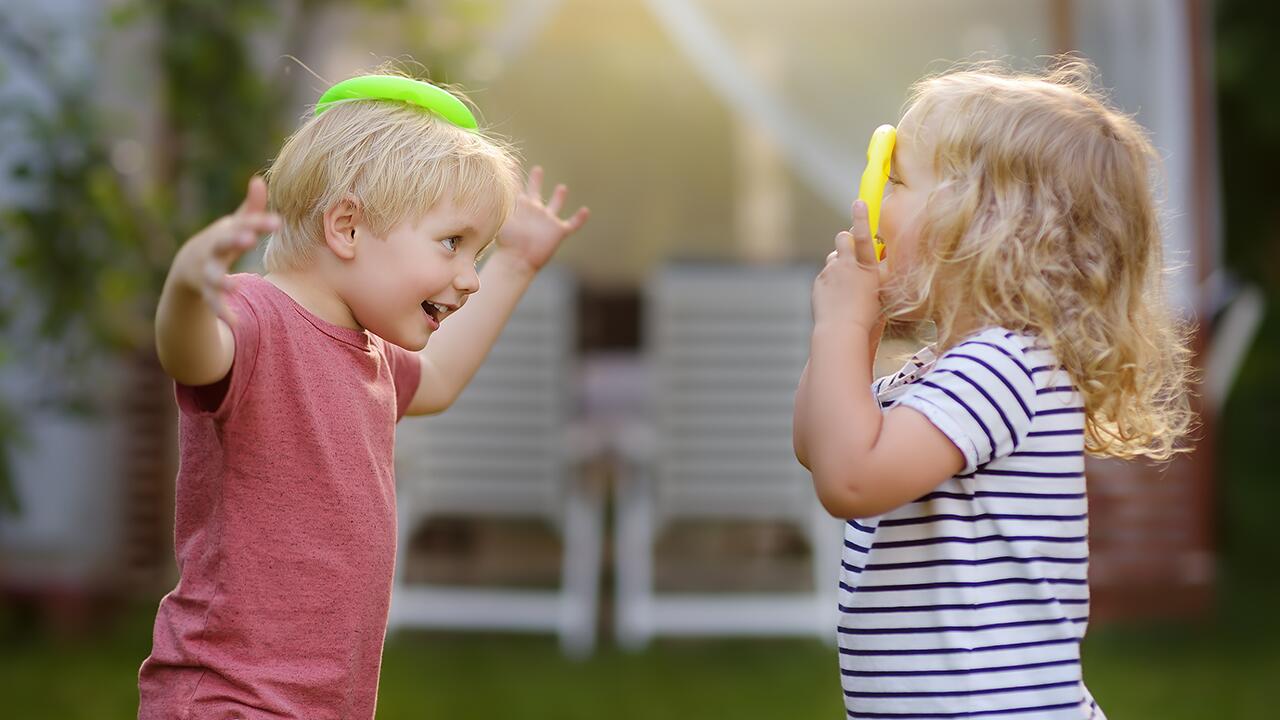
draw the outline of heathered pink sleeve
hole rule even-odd
[[[397,407],[397,420],[403,418],[418,388],[421,378],[421,369],[420,360],[417,353],[406,350],[393,343],[382,341],[381,345],[391,370],[395,386]]]

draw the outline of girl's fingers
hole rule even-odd
[[[859,264],[869,267],[874,267],[877,263],[873,242],[870,232],[867,207],[865,201],[859,200],[853,204],[852,213],[853,222],[851,229],[852,254]]]
[[[836,235],[834,243],[835,245],[835,254],[837,258],[846,257],[855,257],[855,250],[852,235],[847,231],[842,231]]]

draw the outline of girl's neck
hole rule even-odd
[[[972,334],[990,325],[990,323],[982,322],[975,314],[962,310],[953,320],[948,338],[938,337],[938,345],[944,344],[949,347]],[[934,325],[938,327],[937,319],[933,319]]]

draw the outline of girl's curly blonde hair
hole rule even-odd
[[[931,158],[938,183],[926,206],[916,267],[899,284],[886,312],[928,317],[936,323],[940,350],[953,346],[974,322],[1034,333],[1049,346],[1084,398],[1086,451],[1098,456],[1170,458],[1193,420],[1188,401],[1189,359],[1186,327],[1174,318],[1164,295],[1162,237],[1151,185],[1158,157],[1138,122],[1111,107],[1093,84],[1093,68],[1077,58],[1066,57],[1041,74],[1017,73],[997,63],[968,64],[919,80],[912,88],[906,108],[919,120],[921,149]]]

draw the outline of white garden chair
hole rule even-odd
[[[403,419],[397,431],[399,554],[389,620],[390,629],[412,627],[557,632],[567,655],[586,656],[594,647],[603,534],[601,493],[584,483],[579,463],[587,452],[571,424],[574,408],[575,287],[566,274],[552,267],[541,272],[521,301],[483,366],[451,408],[439,416]],[[503,587],[454,587],[406,582],[405,568],[412,535],[428,518],[442,516],[545,518],[557,528],[564,544],[560,583],[554,591]]]

